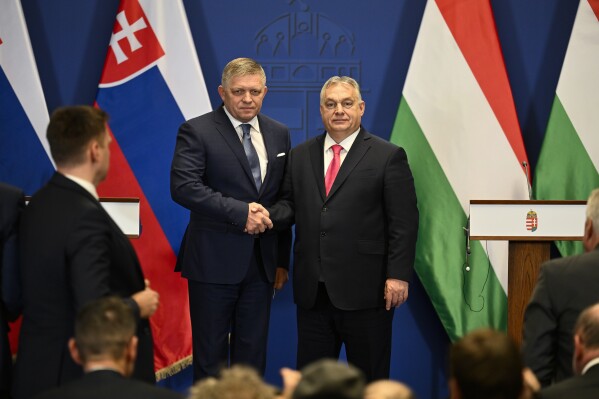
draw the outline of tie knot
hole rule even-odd
[[[335,155],[339,155],[341,151],[343,148],[342,146],[338,144],[335,144],[330,147]]]
[[[250,134],[251,126],[250,124],[246,123],[242,124],[241,125],[242,131],[244,136],[246,136]]]

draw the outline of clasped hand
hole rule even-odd
[[[270,215],[268,211],[260,204],[256,203],[248,203],[248,216],[244,232],[247,232],[249,234],[257,234],[262,233],[268,229],[272,229],[273,224],[269,217]]]

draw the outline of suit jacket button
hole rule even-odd
[[[322,211],[323,212],[327,212],[328,210],[329,209],[325,206],[323,206]]]
[[[321,237],[325,237],[326,236],[326,232],[322,231],[324,232],[321,232],[320,235]]]

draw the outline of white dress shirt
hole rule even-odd
[[[247,123],[251,125],[250,135],[252,143],[257,153],[259,159],[261,174],[261,181],[264,182],[268,161],[267,154],[262,134],[261,133],[257,116],[252,119],[248,122],[241,122],[232,116],[225,107],[223,107],[232,124],[235,128],[241,142],[243,142],[243,131],[241,127],[242,123]]]
[[[325,137],[324,146],[324,170],[323,175],[325,175],[331,161],[332,161],[334,154],[331,148],[333,145],[338,144],[342,146],[343,148],[340,153],[340,167],[354,142],[360,130],[361,129],[356,130],[356,131],[339,143],[336,143],[331,137],[328,132]]]
[[[97,200],[99,200],[99,196],[98,196],[96,188],[92,183],[88,181],[72,175],[66,174],[64,174],[64,176],[73,181],[84,188],[87,191]]]

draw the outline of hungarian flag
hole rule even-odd
[[[505,329],[507,324],[507,241],[470,242],[471,254],[467,260],[464,229],[467,225],[469,201],[473,199],[528,199],[528,186],[523,164],[527,159],[489,0],[428,0],[413,54],[391,138],[393,142],[406,149],[414,176],[420,213],[420,225],[415,268],[450,338],[455,340],[474,328],[484,326]]]
[[[8,183],[22,188],[26,194],[31,195],[36,191],[50,178],[54,171],[45,134],[49,117],[21,5],[20,0],[3,0],[0,12],[0,181]]]
[[[113,137],[110,169],[107,180],[98,186],[100,196],[140,198],[141,235],[139,239],[132,240],[146,277],[150,282],[150,287],[160,293],[160,305],[151,322],[155,344],[155,366],[159,380],[171,375],[191,363],[191,333],[186,281],[173,272],[180,243],[188,218],[187,212],[170,200],[169,173],[178,127],[186,120],[210,111],[211,107],[185,13],[181,0],[155,1],[122,0],[118,9],[96,101],[98,106],[110,115],[109,128]]]
[[[537,199],[558,200],[586,200],[593,189],[599,187],[599,15],[599,0],[581,0],[579,6],[562,69],[535,175],[534,193]],[[566,256],[584,252],[580,241],[561,241],[556,244],[562,255]]]

